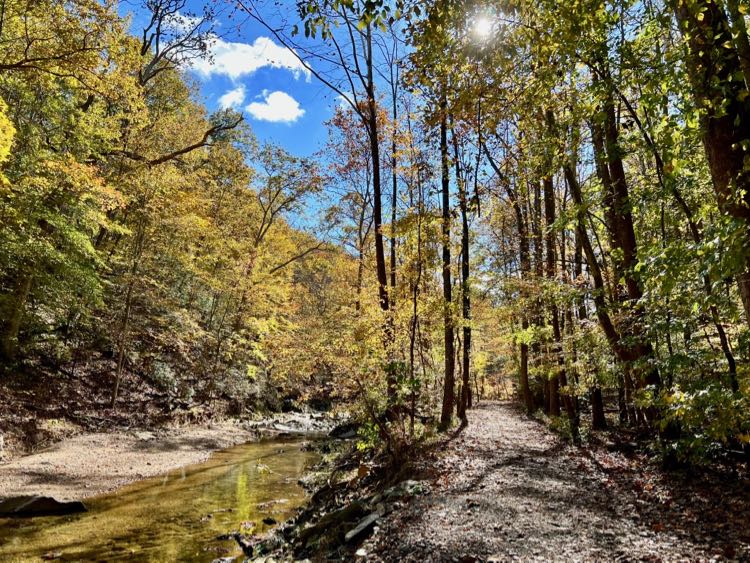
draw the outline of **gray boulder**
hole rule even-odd
[[[380,518],[380,514],[376,513],[372,513],[360,520],[356,527],[345,534],[345,541],[350,542],[355,540],[367,533],[373,528],[375,524]]]
[[[60,502],[51,497],[37,496],[20,496],[0,499],[0,516],[11,517],[26,517],[60,515],[68,515],[87,511],[86,507],[81,501]]]

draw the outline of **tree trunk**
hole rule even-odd
[[[367,125],[371,157],[373,181],[373,219],[375,231],[375,247],[379,302],[382,310],[387,314],[389,310],[388,281],[385,257],[382,215],[381,170],[379,139],[379,126],[377,118],[377,104],[375,96],[375,91],[373,71],[372,38],[372,28],[368,25],[366,34],[367,48]],[[389,347],[392,339],[390,324],[386,322],[384,343]]]
[[[615,291],[616,299],[621,302],[629,300],[629,308],[632,312],[626,322],[621,324],[622,337],[626,337],[627,345],[621,346],[627,371],[631,370],[635,376],[635,383],[639,388],[648,385],[659,388],[660,381],[657,369],[649,365],[637,366],[638,363],[647,362],[653,355],[652,343],[642,338],[640,301],[642,297],[642,291],[635,274],[635,267],[637,263],[637,246],[634,229],[630,198],[623,164],[614,104],[609,91],[601,115],[602,122],[595,121],[592,125],[592,137],[596,163],[597,173],[608,196],[607,221],[613,249],[617,251],[618,259],[612,261],[616,279],[625,278],[626,297],[618,287]]]
[[[568,384],[563,353],[563,344],[559,309],[553,300],[550,307],[553,329],[553,334],[557,367],[557,372],[550,381],[551,415],[560,416],[560,386],[567,387],[563,400],[571,431],[571,436],[574,442],[579,442],[579,423],[573,395]],[[543,178],[546,234],[545,235],[547,251],[546,258],[546,276],[549,282],[553,282],[557,279],[556,256],[556,238],[554,228],[556,217],[554,186],[552,177],[548,175]]]
[[[410,435],[414,436],[414,423],[418,388],[415,367],[415,355],[419,323],[419,311],[418,306],[423,267],[422,246],[422,222],[424,214],[424,190],[421,177],[421,173],[419,167],[413,167],[415,174],[415,182],[417,190],[416,215],[417,225],[417,236],[416,241],[417,249],[415,262],[413,267],[414,277],[410,277],[411,311],[409,342],[409,383],[411,387],[410,396]],[[409,135],[410,149],[413,164],[416,160],[411,125],[408,115],[407,122]],[[415,208],[414,195],[414,188],[413,184],[407,184],[411,207]],[[422,363],[424,370],[424,357]]]
[[[389,363],[392,345],[394,340],[394,320],[390,310],[387,272],[385,254],[382,215],[381,170],[379,136],[379,126],[377,116],[377,101],[375,95],[372,40],[372,25],[368,24],[366,30],[366,69],[367,77],[366,81],[367,89],[367,128],[369,137],[373,179],[373,219],[375,234],[375,248],[379,303],[384,315],[383,338],[383,343]],[[395,370],[389,365],[387,369],[387,388],[389,409],[394,405],[396,398],[396,389]]]
[[[440,144],[441,166],[442,208],[442,270],[444,306],[444,365],[445,369],[442,408],[440,423],[440,429],[444,431],[451,426],[453,407],[455,401],[454,390],[455,382],[454,378],[455,360],[452,306],[450,231],[451,216],[449,178],[449,160],[447,138],[447,102],[443,91],[440,103]]]
[[[392,315],[395,315],[395,307],[396,271],[396,231],[397,209],[398,184],[397,177],[397,160],[396,153],[397,149],[396,130],[398,115],[397,100],[395,87],[393,87],[392,104],[393,130],[391,148],[392,187],[391,200],[391,219],[390,242],[390,282],[391,292],[390,297],[391,303]]]
[[[592,299],[594,303],[598,320],[609,343],[618,359],[623,359],[623,351],[620,342],[620,336],[610,316],[605,297],[605,287],[601,269],[595,254],[585,226],[585,211],[583,204],[581,189],[571,164],[566,164],[563,169],[574,202],[577,207],[576,233],[583,249],[592,279],[593,283]]]
[[[743,225],[747,237],[750,237],[750,172],[744,163],[750,156],[750,112],[747,105],[748,90],[744,65],[736,47],[728,18],[722,7],[715,0],[697,0],[690,2],[672,0],[671,4],[688,43],[687,64],[696,104],[701,110],[702,139],[720,211]],[[750,326],[750,253],[745,251],[743,270],[737,273],[736,279],[747,322]],[[740,75],[746,80],[736,80]],[[746,35],[737,39],[747,39]]]
[[[456,180],[459,191],[459,203],[462,221],[461,244],[461,281],[462,313],[462,335],[463,339],[462,350],[462,379],[460,403],[458,414],[462,420],[466,420],[466,412],[470,405],[471,386],[470,381],[471,327],[471,310],[469,278],[470,274],[470,238],[468,218],[468,199],[465,179],[461,173],[458,143],[455,132],[453,130],[453,138]]]
[[[528,213],[531,236],[533,243],[534,279],[536,284],[540,284],[544,273],[543,238],[541,225],[542,217],[542,205],[541,182],[533,181],[528,192]],[[545,325],[543,313],[543,304],[540,291],[534,301],[531,323],[540,329]],[[552,386],[547,378],[542,377],[542,407],[545,413],[550,414],[552,406],[551,391]],[[530,354],[533,365],[540,366],[542,362],[541,342],[535,338],[530,347]]]
[[[555,218],[554,186],[551,176],[544,176],[542,183],[544,188],[543,193],[545,213],[545,239],[546,247],[545,276],[549,282],[554,282],[556,274],[555,259],[555,237],[553,229]],[[559,319],[559,310],[553,301],[549,306],[552,320],[555,356],[558,369],[565,364],[562,355],[562,342]],[[549,414],[553,416],[560,416],[559,391],[560,382],[558,377],[563,371],[554,372],[549,379]]]
[[[577,232],[582,244],[594,285],[592,294],[598,320],[615,355],[623,365],[625,385],[617,398],[621,405],[621,419],[627,415],[628,404],[621,404],[628,401],[630,397],[628,390],[632,383],[629,371],[634,362],[643,358],[644,348],[623,341],[620,333],[610,317],[604,295],[604,284],[600,267],[595,255],[583,222],[584,212],[581,189],[571,165],[567,164],[563,167],[574,202],[578,208]],[[649,416],[655,414],[651,412]]]
[[[602,430],[606,428],[606,422],[602,392],[599,383],[599,375],[598,370],[595,374],[595,380],[591,390],[590,397],[592,412],[592,430]],[[582,273],[582,257],[583,249],[579,234],[576,232],[576,238],[574,262],[574,273],[577,279]],[[578,300],[578,316],[579,320],[586,320],[588,316],[585,300],[586,299],[582,298]]]
[[[591,391],[592,424],[592,430],[604,430],[607,426],[604,411],[602,392],[600,386],[595,386]]]
[[[524,341],[520,345],[520,358],[519,377],[522,394],[527,414],[532,415],[534,408],[534,403],[532,394],[530,389],[528,375],[529,346]],[[529,322],[525,315],[522,319],[522,328],[525,332],[529,327]]]

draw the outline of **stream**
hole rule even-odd
[[[42,517],[23,519],[0,519],[0,561],[7,562],[40,560],[43,556],[56,556],[61,561],[169,561],[208,562],[221,557],[239,557],[243,554],[234,540],[217,540],[217,536],[234,531],[261,533],[274,525],[263,524],[264,517],[280,522],[291,516],[305,501],[306,495],[298,481],[310,466],[319,460],[319,454],[304,449],[305,441],[297,439],[272,440],[250,443],[214,453],[207,462],[182,468],[162,476],[135,482],[112,493],[84,500],[89,512],[72,516]]]

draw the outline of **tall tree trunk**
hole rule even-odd
[[[607,340],[616,356],[622,360],[627,357],[620,342],[620,336],[609,314],[609,310],[605,298],[606,289],[600,266],[595,253],[585,225],[585,210],[580,185],[571,164],[565,164],[563,170],[570,189],[572,198],[577,208],[576,234],[581,243],[591,276],[593,284],[592,299],[594,303],[597,317]]]
[[[467,190],[464,177],[461,172],[458,141],[454,130],[452,135],[453,139],[456,179],[459,192],[459,203],[462,221],[461,242],[461,286],[462,308],[462,333],[463,341],[461,350],[462,354],[461,371],[462,378],[461,393],[459,404],[458,415],[462,420],[466,420],[466,412],[470,405],[471,386],[470,381],[471,327],[471,310],[469,278],[470,274],[470,235],[469,231]]]
[[[372,168],[373,190],[373,219],[375,234],[375,250],[379,303],[384,315],[383,344],[390,364],[394,334],[394,321],[389,302],[388,280],[385,255],[382,213],[381,172],[379,130],[377,114],[377,102],[375,94],[374,70],[372,42],[372,28],[368,23],[365,34],[366,46],[367,122]],[[387,388],[389,408],[396,402],[396,387],[395,372],[392,365],[388,365],[387,370]]]
[[[393,126],[391,149],[391,168],[392,175],[391,212],[390,249],[390,282],[391,290],[390,297],[391,301],[390,306],[392,310],[392,316],[395,315],[395,311],[396,269],[396,231],[397,209],[398,184],[397,173],[397,148],[396,131],[398,115],[396,86],[392,86],[392,102],[393,106],[392,110]]]
[[[550,391],[551,399],[551,414],[558,417],[560,413],[560,385],[567,388],[563,398],[564,405],[570,426],[571,436],[574,442],[579,442],[579,424],[574,397],[568,384],[564,358],[560,313],[559,309],[553,300],[550,307],[553,330],[553,335],[557,368],[557,372],[550,381],[551,385]],[[555,282],[557,278],[556,257],[556,239],[554,225],[556,218],[556,209],[553,178],[548,175],[543,178],[546,234],[545,235],[547,251],[546,258],[546,276],[549,282]]]
[[[545,276],[549,282],[553,282],[556,276],[555,257],[555,238],[553,227],[555,220],[555,209],[553,180],[551,176],[545,176],[542,182],[545,213],[545,239],[546,247]],[[562,355],[562,342],[559,319],[559,310],[553,301],[549,307],[552,320],[555,356],[558,369],[565,364]],[[549,392],[549,414],[553,416],[560,416],[559,391],[560,382],[559,375],[563,375],[563,371],[556,371],[548,378]]]
[[[389,307],[388,282],[384,246],[383,225],[382,216],[381,169],[379,139],[379,126],[377,116],[377,102],[375,96],[375,91],[373,71],[372,36],[371,28],[368,24],[366,35],[367,49],[367,105],[368,109],[367,116],[368,120],[367,125],[371,156],[373,183],[373,219],[375,231],[375,247],[379,302],[382,310],[388,315]],[[390,325],[386,322],[384,343],[390,347],[392,336]]]
[[[592,125],[592,137],[598,175],[608,196],[607,221],[613,249],[617,251],[618,259],[613,261],[613,268],[617,279],[625,279],[626,297],[621,290],[616,289],[616,297],[618,301],[629,300],[630,313],[627,322],[621,324],[621,330],[628,343],[623,350],[629,358],[625,365],[626,371],[635,374],[635,383],[639,388],[648,385],[659,387],[660,381],[657,369],[648,365],[648,359],[653,357],[653,349],[651,343],[643,338],[641,332],[642,324],[640,320],[642,313],[640,302],[642,295],[642,290],[635,274],[635,267],[637,263],[637,249],[630,198],[622,158],[617,121],[613,99],[609,90],[600,118],[601,122],[594,121]]]
[[[595,380],[592,386],[590,397],[592,412],[592,430],[602,430],[606,428],[606,422],[603,399],[601,388],[599,381],[599,375],[598,370],[595,374]],[[575,244],[574,267],[574,274],[577,280],[582,274],[582,259],[583,247],[580,238],[580,234],[576,231]],[[588,313],[585,300],[582,296],[578,301],[577,311],[579,320],[587,320]]]
[[[411,388],[410,393],[410,435],[414,436],[414,425],[418,387],[415,366],[415,356],[419,323],[419,311],[418,307],[423,268],[422,245],[422,224],[424,213],[424,190],[419,166],[413,166],[417,161],[412,132],[411,122],[407,114],[407,122],[410,153],[412,158],[411,162],[414,173],[414,181],[407,184],[408,189],[410,208],[416,208],[417,233],[416,246],[416,256],[413,267],[413,277],[410,276],[411,311],[409,342],[409,383]],[[414,189],[415,185],[417,190],[417,200],[415,206],[414,195]],[[424,368],[424,358],[422,358],[423,370]]]
[[[412,316],[410,326],[409,359],[410,379],[411,390],[410,427],[411,436],[414,434],[414,420],[416,407],[417,389],[417,385],[414,366],[415,360],[415,348],[419,318],[418,309],[419,295],[419,291],[422,275],[422,225],[423,203],[422,187],[421,182],[418,177],[417,183],[419,191],[417,209],[417,253],[415,264],[416,276],[412,283],[411,294]],[[419,170],[416,175],[419,176]]]
[[[719,208],[723,214],[732,218],[744,227],[746,235],[750,239],[750,172],[745,163],[750,156],[750,109],[748,105],[747,66],[741,59],[737,47],[742,48],[741,40],[748,36],[738,37],[740,43],[735,44],[729,20],[721,5],[714,0],[695,0],[690,2],[671,0],[670,4],[687,39],[688,47],[687,64],[696,105],[701,109],[701,126],[703,143]],[[750,325],[750,253],[746,249],[743,259],[744,268],[736,276],[738,288],[748,325]],[[736,80],[740,75],[746,80]],[[738,24],[740,17],[732,23]]]
[[[578,220],[576,230],[582,244],[594,285],[592,295],[598,319],[608,341],[616,356],[623,366],[624,372],[624,401],[629,399],[628,389],[632,387],[630,374],[631,367],[635,361],[642,359],[643,350],[631,344],[630,340],[623,342],[621,334],[610,317],[606,301],[604,297],[604,283],[600,267],[586,230],[584,220],[585,214],[580,186],[570,164],[565,164],[564,169],[565,177],[569,185],[574,202],[578,208]]]
[[[544,272],[543,238],[541,225],[542,217],[542,204],[541,185],[540,181],[533,181],[528,192],[529,200],[528,215],[530,219],[531,235],[533,242],[534,280],[537,285],[541,283]],[[545,323],[543,312],[543,305],[540,292],[538,293],[533,306],[532,324],[541,329]],[[542,378],[542,400],[544,413],[550,414],[552,403],[551,382],[546,378]],[[540,340],[534,340],[530,347],[531,362],[537,366],[541,365],[542,359]]]
[[[603,165],[609,173],[599,178],[610,196],[610,228],[615,246],[623,255],[619,263],[620,274],[625,280],[628,297],[635,302],[641,299],[642,292],[634,271],[637,261],[637,246],[633,222],[632,209],[619,140],[619,134],[614,103],[610,95],[604,105],[603,118],[603,147],[601,141],[594,146],[600,163],[596,168],[601,171]],[[598,129],[600,125],[595,123],[593,128]]]
[[[450,427],[455,399],[455,371],[454,331],[452,309],[452,303],[450,231],[451,216],[450,201],[449,160],[447,138],[447,103],[444,91],[440,101],[440,145],[441,167],[442,207],[442,269],[444,308],[444,365],[445,369],[444,380],[442,409],[440,423],[440,429],[445,430]]]
[[[462,285],[463,347],[462,363],[463,385],[462,401],[464,414],[466,410],[472,406],[471,397],[470,372],[472,333],[471,322],[470,269],[470,236],[468,220],[468,213],[465,188],[462,199],[463,203],[461,208],[462,220]]]
[[[522,290],[522,297],[527,298],[525,286],[530,282],[532,276],[531,266],[530,236],[527,218],[524,214],[517,194],[508,185],[508,193],[515,195],[511,198],[516,218],[517,228],[519,235],[519,252]],[[529,361],[530,347],[524,340],[520,346],[521,361],[520,370],[520,381],[526,407],[527,414],[531,415],[535,407],[534,397],[531,391],[529,376]],[[528,315],[524,313],[522,319],[522,330],[527,331],[530,325]]]

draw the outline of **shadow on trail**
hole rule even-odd
[[[664,503],[654,496],[639,495],[645,486],[639,481],[643,468],[623,463],[615,476],[586,463],[587,450],[571,448],[535,421],[528,419],[506,403],[483,403],[471,411],[470,426],[457,430],[435,448],[441,454],[427,462],[438,475],[432,495],[418,498],[396,518],[384,523],[383,560],[392,561],[584,560],[704,560],[716,556],[742,559],[750,554],[742,544],[750,533],[748,484],[722,484],[734,497],[726,499],[716,487],[710,498],[698,491],[704,485],[688,487],[686,481],[666,474],[660,483],[660,491],[674,500]],[[718,517],[708,513],[718,510]]]

